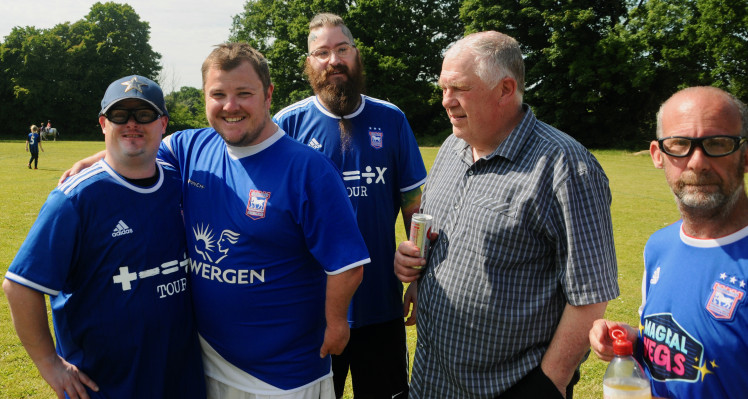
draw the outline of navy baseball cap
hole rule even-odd
[[[169,116],[166,107],[162,90],[154,81],[139,75],[133,75],[121,78],[109,85],[101,102],[101,110],[99,115],[105,114],[111,106],[122,100],[134,98],[142,100],[148,103],[162,115]]]

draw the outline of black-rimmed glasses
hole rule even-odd
[[[671,156],[680,158],[689,156],[692,154],[695,147],[700,147],[706,156],[713,157],[719,157],[726,156],[733,153],[739,149],[742,144],[748,141],[746,137],[722,135],[714,135],[716,136],[702,137],[698,138],[688,137],[674,136],[662,138],[658,140],[660,150],[666,154]]]
[[[147,124],[152,122],[161,117],[156,111],[150,108],[139,108],[137,109],[113,109],[109,110],[104,114],[107,119],[113,123],[122,125],[127,123],[130,117],[133,116],[136,122],[142,124]]]
[[[352,53],[352,49],[356,46],[348,44],[341,44],[332,50],[324,48],[316,49],[309,54],[321,61],[326,61],[330,58],[333,51],[338,58],[346,58]]]

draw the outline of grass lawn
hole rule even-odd
[[[608,305],[607,317],[635,324],[641,295],[642,251],[648,236],[656,230],[677,220],[679,216],[661,170],[654,169],[647,153],[637,154],[621,151],[593,151],[608,175],[613,195],[612,212],[621,290],[622,295]],[[0,203],[2,207],[0,214],[0,274],[4,274],[38,213],[49,192],[55,187],[60,174],[77,160],[105,148],[103,142],[43,142],[44,152],[40,153],[39,170],[27,170],[28,153],[24,152],[24,141],[0,141]],[[5,294],[0,293],[0,398],[49,398],[54,394],[41,378],[25,352],[13,330]],[[595,358],[590,358],[582,367],[582,378],[574,396],[581,399],[602,397],[601,381],[606,365]],[[426,147],[421,149],[428,169],[433,162],[438,148]],[[409,327],[408,332],[409,346],[412,357],[416,339],[415,327]],[[404,229],[398,227],[398,241],[405,239]]]

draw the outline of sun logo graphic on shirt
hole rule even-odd
[[[203,260],[213,262],[212,258],[209,254],[213,252],[214,242],[214,237],[211,226],[202,225],[198,225],[197,228],[193,227],[193,232],[195,239],[195,251],[203,257]]]
[[[195,239],[195,251],[202,256],[203,260],[217,264],[227,256],[231,247],[238,242],[240,234],[228,229],[223,230],[216,243],[212,228],[208,225],[201,224],[193,228],[193,232]]]

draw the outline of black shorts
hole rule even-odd
[[[393,321],[352,329],[349,341],[343,353],[338,356],[332,356],[333,376],[336,398],[342,397],[349,368],[352,378],[353,393],[356,399],[379,398],[408,398],[408,354],[404,322],[401,317]]]

